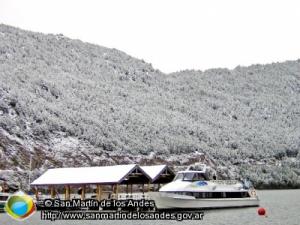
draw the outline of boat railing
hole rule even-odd
[[[144,193],[120,193],[118,194],[113,194],[112,193],[111,198],[121,200],[133,199],[134,200],[142,200],[140,199],[150,200],[150,198],[148,194]]]
[[[230,185],[234,185],[240,183],[240,181],[234,180],[212,180],[210,181],[217,184]]]

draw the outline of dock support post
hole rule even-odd
[[[100,201],[102,197],[101,194],[102,196],[102,189],[101,185],[98,184],[97,187],[97,200]]]
[[[118,199],[119,188],[119,184],[116,184],[116,188],[115,193],[116,199]]]
[[[55,197],[55,191],[54,186],[51,186],[50,189],[50,194],[52,199],[56,198]]]
[[[81,200],[84,200],[85,198],[86,187],[84,184],[82,187],[81,196]]]
[[[131,183],[130,186],[130,192],[132,195],[132,189],[133,191],[132,185]]]
[[[112,187],[111,192],[111,199],[115,198],[114,197],[115,192],[114,189],[115,189],[114,185],[111,185],[111,189]]]
[[[65,188],[65,200],[70,200],[70,185],[66,185]]]
[[[38,192],[38,187],[35,187],[35,195],[37,201],[39,199]]]

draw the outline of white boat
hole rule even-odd
[[[173,181],[160,188],[159,192],[149,192],[150,198],[154,200],[157,208],[160,209],[197,209],[220,208],[242,207],[259,206],[259,199],[254,188],[252,187],[250,181],[222,180],[209,180],[206,172],[207,168],[204,164],[202,170],[187,170],[178,172]]]

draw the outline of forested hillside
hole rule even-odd
[[[47,168],[61,166],[78,166],[138,162],[165,162],[175,165],[187,165],[204,152],[206,159],[213,163],[220,176],[234,178],[240,176],[248,176],[260,187],[300,187],[300,60],[246,67],[237,67],[233,70],[223,69],[213,69],[202,72],[190,70],[167,74],[161,72],[142,60],[136,59],[120,51],[86,43],[59,35],[35,33],[0,24],[0,178],[15,184],[19,182],[26,185],[29,170],[36,176]]]

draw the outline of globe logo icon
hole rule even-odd
[[[23,192],[20,191],[10,196],[7,201],[4,208],[8,215],[9,215],[14,219],[19,220],[23,220],[28,218],[32,215],[33,215],[36,210],[36,207],[34,202],[32,198],[28,195],[27,195]]]

